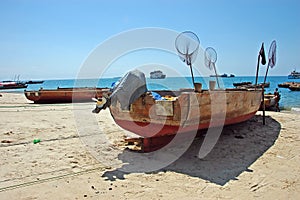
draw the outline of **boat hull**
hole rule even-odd
[[[167,101],[155,101],[152,96],[148,94],[137,99],[131,106],[129,111],[122,110],[118,104],[114,106],[110,106],[111,113],[116,123],[124,129],[143,137],[158,137],[168,135],[173,135],[177,133],[184,132],[196,131],[200,129],[204,129],[239,123],[247,120],[254,116],[260,106],[262,93],[261,90],[237,90],[215,91],[204,91],[200,93],[190,92],[185,92],[175,95],[175,100]]]
[[[18,89],[27,88],[27,84],[19,82],[10,81],[6,81],[4,82],[0,82],[0,90],[11,89]]]
[[[42,89],[34,91],[26,91],[25,89],[24,93],[27,99],[32,101],[35,103],[41,103],[39,104],[48,103],[62,103],[83,102],[91,102],[93,97],[94,98],[99,98],[103,96],[103,93],[109,93],[109,89],[107,88],[59,88],[54,90],[50,90]]]
[[[183,133],[205,129],[207,129],[211,127],[218,127],[220,126],[234,124],[242,122],[247,120],[251,118],[255,115],[256,111],[242,116],[231,118],[229,118],[224,121],[220,121],[216,123],[216,122],[212,124],[208,123],[204,123],[194,124],[187,127],[182,127],[179,125],[163,125],[163,126],[157,133],[157,127],[161,127],[161,124],[145,122],[134,122],[127,120],[123,120],[115,119],[115,121],[118,125],[124,129],[137,134],[138,135],[145,137],[156,137],[168,135],[173,135],[179,133]],[[147,132],[144,131],[146,130],[142,127],[147,127]]]
[[[27,85],[26,85],[20,84],[22,85],[18,85],[6,86],[0,86],[0,90],[16,89],[20,89],[27,88]]]
[[[296,86],[289,86],[289,89],[292,91],[300,91],[300,85]]]

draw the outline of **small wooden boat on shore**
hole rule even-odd
[[[265,110],[272,111],[276,111],[276,103],[279,103],[276,101],[278,101],[276,96],[274,94],[268,93],[270,94],[264,94],[264,100]],[[260,106],[260,109],[258,110],[263,110],[263,101]]]
[[[18,89],[27,88],[27,84],[17,81],[4,81],[0,82],[0,90],[9,89]]]
[[[219,126],[233,124],[245,121],[253,117],[259,108],[261,103],[261,90],[242,90],[238,89],[234,90],[226,89],[228,90],[204,91],[200,93],[196,93],[192,90],[188,92],[174,91],[154,91],[162,96],[167,96],[172,100],[155,100],[150,92],[145,94],[132,103],[129,112],[122,110],[120,104],[109,107],[115,122],[123,128],[144,137],[154,137],[176,134],[179,129],[182,132],[194,131],[201,129],[206,129],[212,126],[216,127]],[[223,94],[225,98],[220,98],[227,104],[224,108],[217,111],[216,116],[226,116],[222,122],[222,118],[214,120],[212,125],[212,107],[224,103],[224,102],[213,102],[211,98],[219,99]],[[143,127],[147,126],[147,132]],[[161,127],[162,128],[158,131],[157,127]],[[166,121],[161,120],[165,118]]]
[[[156,143],[162,141],[162,137],[173,136],[178,133],[182,133],[204,129],[243,122],[253,117],[260,107],[262,94],[261,89],[237,89],[215,90],[201,90],[201,92],[195,92],[194,89],[189,89],[173,91],[169,90],[147,91],[145,80],[138,80],[134,75],[144,77],[138,72],[134,71],[133,74],[126,75],[113,91],[110,97],[102,98],[93,112],[98,113],[102,109],[109,108],[114,120],[119,126],[144,138],[144,144],[148,142],[152,139],[157,138]],[[145,145],[148,149],[144,149],[144,151],[152,151],[153,147]],[[129,92],[131,88],[133,91]]]
[[[87,87],[83,88],[68,88],[46,89],[42,89],[42,88],[38,90],[28,91],[25,90],[24,93],[27,99],[32,101],[35,103],[62,103],[83,102],[87,102],[92,101],[92,98],[100,98],[102,97],[104,93],[109,95],[110,90],[107,88],[92,88]]]
[[[110,96],[106,96],[97,101],[97,105],[93,112],[98,113],[103,109],[109,108],[114,121],[121,127],[138,135],[141,136],[141,143],[142,151],[149,152],[159,149],[167,144],[179,133],[183,133],[189,136],[193,133],[197,134],[198,130],[239,123],[247,120],[254,116],[258,110],[261,104],[263,92],[257,85],[249,88],[223,89],[215,89],[215,83],[218,82],[218,88],[220,88],[218,78],[214,81],[209,81],[209,90],[202,90],[202,84],[195,82],[192,66],[199,48],[199,38],[192,32],[186,31],[179,34],[174,42],[180,59],[190,67],[193,89],[179,90],[168,90],[148,91],[146,84],[145,74],[138,70],[131,71],[126,74],[113,89]],[[211,47],[207,47],[204,53],[205,59],[205,64],[210,70],[214,69],[216,77],[218,77],[215,63],[217,60],[217,52]],[[206,148],[206,152],[213,147],[213,143],[217,141],[218,138],[214,136],[210,137],[208,133],[209,140],[204,139],[203,143],[207,144]],[[273,41],[275,48],[272,48],[268,65],[272,67],[275,65],[276,42]],[[265,117],[262,122],[265,123]]]

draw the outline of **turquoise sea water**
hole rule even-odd
[[[83,79],[77,80],[73,79],[59,80],[45,80],[43,84],[36,84],[28,85],[28,88],[25,90],[37,90],[42,87],[45,89],[55,89],[58,87],[111,87],[112,83],[120,79],[118,78],[104,78],[100,79]],[[147,78],[147,86],[149,90],[165,89],[169,89],[174,90],[182,88],[192,88],[192,82],[190,77],[168,77],[165,79],[151,79]],[[281,93],[280,107],[288,110],[292,107],[300,107],[300,92],[295,91],[293,92],[286,88],[279,88],[279,92]],[[255,81],[255,76],[237,77],[239,76],[231,78],[219,78],[220,84],[222,88],[234,88],[233,83],[238,82],[251,81],[253,84]],[[297,80],[288,79],[287,76],[271,76],[267,78],[267,82],[270,82],[270,88],[266,88],[266,92],[270,92],[273,93],[278,84],[285,82],[297,81]],[[209,80],[217,80],[212,77],[195,77],[195,82],[199,82],[203,84],[203,89],[207,89],[207,84]],[[259,77],[258,83],[263,82],[263,77]],[[16,91],[23,92],[23,90],[14,90]]]

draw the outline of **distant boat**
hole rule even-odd
[[[295,70],[291,72],[289,76],[288,74],[288,79],[299,79],[300,77],[300,72],[296,72]]]
[[[263,84],[264,83],[257,84],[257,85],[256,87],[253,83],[252,85],[252,82],[240,82],[238,83],[233,83],[233,86],[237,87],[252,88],[259,87],[257,88],[262,88],[263,85],[265,89],[266,88],[269,88],[270,86],[270,82],[267,82]]]
[[[300,91],[300,83],[295,83],[291,84],[288,88],[292,91]]]
[[[31,81],[26,81],[25,84],[41,84],[45,81],[35,81],[29,80]]]
[[[286,82],[278,84],[278,87],[283,88],[290,88],[288,87],[292,85],[296,82]]]
[[[163,79],[167,76],[164,74],[162,74],[164,73],[160,70],[155,70],[157,71],[150,72],[150,78],[153,79]]]
[[[288,88],[292,91],[300,91],[300,82],[285,82],[277,85],[279,86],[277,87],[284,88]]]
[[[269,88],[270,86],[270,82],[265,82],[267,83],[263,83],[257,84],[257,87],[262,88],[263,85],[264,87],[265,88]],[[252,87],[255,87],[255,85],[252,85]]]
[[[210,75],[210,77],[224,77],[225,78],[229,76],[225,73],[221,75]]]
[[[4,81],[0,82],[0,90],[7,89],[16,89],[27,88],[27,84],[17,81]]]
[[[38,90],[28,91],[25,90],[24,93],[27,99],[33,101],[35,102],[33,103],[63,103],[82,102],[87,102],[92,101],[92,98],[101,98],[104,92],[105,93],[109,94],[111,89],[107,88],[96,88],[84,87],[82,88],[68,88],[46,89],[42,89],[42,88]]]
[[[291,86],[288,88],[292,91],[300,91],[300,86]]]
[[[250,85],[253,83],[251,82],[236,82],[238,83],[233,83],[233,86],[237,87],[240,86]]]

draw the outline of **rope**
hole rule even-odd
[[[28,186],[32,185],[39,184],[50,181],[59,180],[66,177],[76,176],[87,173],[90,173],[97,170],[103,170],[106,168],[103,166],[101,167],[99,167],[91,169],[83,170],[84,171],[70,173],[58,176],[55,176],[47,178],[34,181],[32,181],[24,183],[13,185],[5,187],[0,188],[0,192],[5,192],[3,191],[11,190]]]

